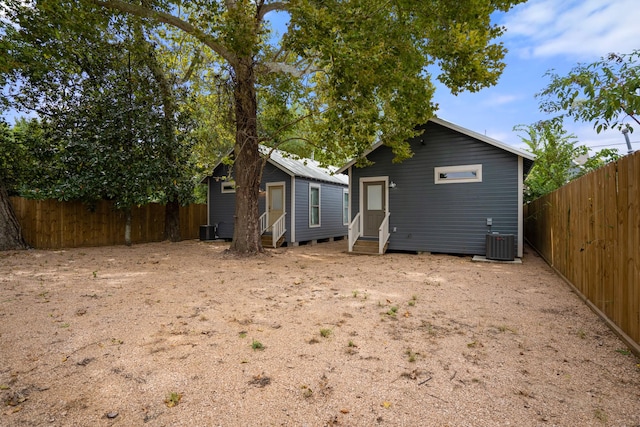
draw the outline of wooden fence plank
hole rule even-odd
[[[589,302],[590,306],[607,320],[616,332],[621,334],[636,352],[640,346],[640,178],[640,152],[636,152],[579,179],[527,205],[525,219],[525,233],[527,240]]]
[[[639,251],[640,241],[640,186],[638,180],[638,175],[640,172],[640,157],[637,152],[635,156],[629,156],[628,179],[628,217],[627,264],[628,268],[625,286],[629,288],[628,308],[629,312],[628,323],[628,328],[632,336],[640,337],[640,266]]]
[[[18,197],[10,197],[11,201],[22,229],[24,238],[30,246],[40,249],[56,249],[66,247],[101,246],[124,244],[125,216],[122,211],[114,209],[113,202],[101,201],[90,207],[79,202],[61,202],[54,200],[31,200]],[[164,205],[150,204],[132,209],[132,242],[138,243],[162,241],[164,233]],[[203,203],[180,208],[181,235],[183,240],[199,238],[199,226],[207,223],[207,207]]]
[[[615,267],[614,263],[616,235],[615,234],[615,227],[617,219],[616,196],[616,183],[617,163],[612,163],[603,167],[603,180],[602,193],[603,207],[601,211],[601,225],[603,229],[603,242],[602,249],[603,255],[602,262],[603,266],[602,279],[605,295],[607,301],[605,313],[609,318],[614,319],[616,312],[616,296],[615,291],[617,287],[615,283]]]

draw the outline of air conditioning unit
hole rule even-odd
[[[491,233],[486,235],[486,258],[492,260],[513,261],[515,257],[515,250],[514,235],[510,234]]]
[[[216,235],[217,229],[216,225],[201,225],[200,228],[199,232],[200,240],[203,241],[214,240],[218,237]]]

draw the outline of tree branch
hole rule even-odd
[[[262,4],[258,9],[257,16],[260,21],[264,20],[265,15],[273,11],[287,11],[289,7],[289,3],[285,1],[277,1],[272,3],[266,4]]]
[[[237,57],[219,42],[216,38],[211,36],[189,23],[175,16],[165,12],[153,10],[142,6],[136,5],[119,0],[89,0],[94,4],[98,6],[145,18],[150,18],[175,27],[195,37],[218,54],[233,66],[237,61]]]
[[[190,64],[185,74],[180,80],[181,83],[185,83],[189,81],[195,69],[200,63],[201,61],[200,50],[197,50],[194,55]]]
[[[315,69],[311,68],[311,64],[303,69],[298,68],[296,65],[289,64],[282,62],[274,62],[268,61],[261,64],[265,67],[268,72],[279,73],[286,73],[299,78],[305,75],[312,74],[322,71],[321,69]]]

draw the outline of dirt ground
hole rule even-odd
[[[238,259],[225,254],[227,244],[189,241],[176,244],[160,243],[115,247],[0,253],[0,425],[5,426],[467,426],[640,426],[640,362],[608,328],[532,250],[527,249],[522,265],[472,262],[470,257],[425,254],[347,255],[345,241],[272,250],[258,258]]]

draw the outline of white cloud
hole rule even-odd
[[[507,27],[506,37],[522,57],[547,57],[562,56],[566,59],[578,60],[598,58],[610,52],[628,53],[638,48],[638,35],[637,24],[640,20],[640,9],[636,0],[588,0],[584,1],[578,0],[563,1],[553,0],[531,0],[526,3],[518,6],[504,16],[502,24]]]
[[[516,101],[522,97],[514,95],[506,95],[496,94],[488,97],[483,103],[486,106],[494,107],[501,106],[512,103]]]

